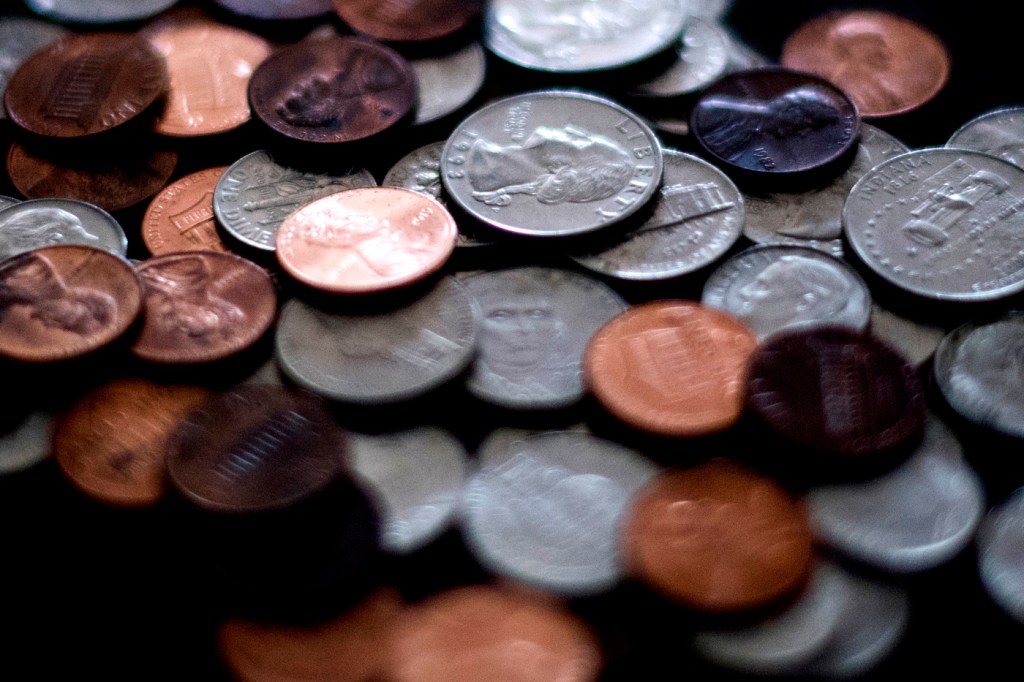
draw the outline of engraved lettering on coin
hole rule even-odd
[[[241,309],[217,294],[220,283],[212,278],[206,261],[200,257],[183,256],[169,259],[138,271],[146,286],[147,324],[157,323],[170,335],[188,338],[191,342],[211,343],[232,338],[248,320]]]
[[[97,246],[101,247],[99,236],[88,232],[78,217],[69,211],[54,207],[48,208],[44,207],[26,211],[20,211],[5,215],[0,214],[0,260],[43,246],[68,243]]]
[[[45,255],[30,252],[23,260],[0,273],[0,316],[6,316],[9,310],[17,306],[29,307],[29,317],[48,328],[58,329],[77,335],[86,336],[101,332],[113,322],[117,306],[115,299],[108,294],[91,288],[67,285],[53,264]]]

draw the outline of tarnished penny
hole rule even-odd
[[[130,263],[126,260],[101,249],[78,245],[57,245],[33,250],[6,260],[0,267],[0,356],[28,362],[52,362],[79,357],[109,344],[122,335],[137,318],[142,306],[142,286]]]
[[[662,474],[640,491],[623,529],[623,550],[635,576],[655,590],[688,607],[708,613],[733,613],[765,606],[798,590],[810,572],[812,556],[812,536],[804,504],[771,479],[728,460],[713,460],[697,467]]]
[[[127,123],[149,109],[167,90],[169,82],[167,70],[160,55],[141,38],[131,33],[75,33],[38,51],[24,61],[8,82],[4,102],[9,118],[22,129],[45,137],[76,138],[97,134]]]
[[[276,253],[281,266],[296,279],[315,288],[341,294],[375,292],[405,285],[421,279],[439,269],[454,251],[457,232],[456,224],[448,210],[438,201],[419,192],[395,187],[372,187],[347,190],[315,201],[294,212],[282,223],[277,235]]]
[[[332,0],[337,15],[356,32],[382,41],[395,42],[427,41],[443,38],[456,32],[478,19],[482,12],[484,4],[483,0],[401,0],[386,2],[378,0]]]
[[[143,378],[123,378],[104,384],[83,397],[58,421],[53,438],[53,454],[64,475],[78,488],[91,497],[110,504],[129,506],[146,506],[154,504],[162,498],[165,490],[165,459],[167,438],[183,418],[210,393],[199,386],[159,384]]]
[[[144,243],[151,254],[156,255],[173,252],[198,250],[226,252],[230,250],[224,244],[218,232],[213,203],[214,189],[227,167],[222,166],[198,171],[182,177],[166,187],[151,201],[142,220],[141,235]]]
[[[485,585],[455,588],[408,607],[399,616],[394,627],[390,670],[386,678],[395,682],[442,682],[480,680],[515,680],[519,682],[580,682],[596,680],[601,669],[601,655],[595,638],[583,621],[558,606],[527,594]]]
[[[940,38],[924,26],[906,17],[884,11],[862,10],[836,10],[811,19],[791,33],[782,48],[781,61],[787,67],[818,74],[832,81],[851,97],[864,117],[881,117],[908,112],[930,101],[946,84],[950,75],[950,57]]]
[[[613,318],[594,334],[589,343],[584,358],[584,376],[586,385],[602,406],[625,423],[641,430],[667,436],[696,436],[724,430],[737,421],[743,409],[744,383],[748,359],[757,346],[755,335],[737,319],[721,311],[687,300],[664,300],[637,305]]]

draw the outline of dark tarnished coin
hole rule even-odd
[[[664,172],[661,188],[656,196],[652,214],[642,225],[611,240],[607,246],[573,258],[581,265],[602,274],[626,280],[646,280],[665,279],[694,272],[712,263],[726,253],[741,236],[745,215],[743,198],[733,182],[717,168],[695,156],[666,148],[663,152]]]
[[[978,570],[982,585],[991,599],[1010,616],[1020,623],[1024,623],[1024,487],[1016,491],[988,512],[979,530],[977,539],[978,551]]]
[[[996,156],[1017,166],[1024,168],[1024,107],[1011,107],[1007,106],[987,112],[970,120],[955,131],[946,143],[946,147],[978,151]]]
[[[127,123],[149,109],[168,90],[169,78],[163,57],[143,39],[133,33],[75,33],[36,52],[19,66],[8,83],[3,100],[10,120],[24,130],[46,137],[76,138],[97,134]]]
[[[661,145],[652,131],[636,114],[607,99],[576,91],[543,91],[512,96],[487,105],[466,118],[449,136],[442,155],[442,181],[450,197],[471,216],[498,230],[529,236],[562,236],[590,232],[623,219],[641,209],[659,189],[663,167]]]
[[[282,165],[266,150],[259,150],[248,154],[234,162],[224,173],[216,185],[213,198],[213,209],[218,221],[230,235],[247,246],[268,251],[275,249],[277,231],[286,217],[298,208],[315,200],[346,189],[376,186],[376,181],[370,171],[354,168],[346,173],[329,174],[298,169]]]
[[[676,46],[677,58],[667,69],[651,80],[632,86],[628,93],[631,98],[675,98],[693,94],[723,75],[729,67],[729,38],[720,24],[691,15]]]
[[[407,306],[387,313],[359,315],[339,314],[316,308],[298,299],[289,300],[283,307],[276,329],[276,357],[284,372],[299,385],[329,398],[356,403],[379,404],[414,398],[455,377],[467,367],[474,354],[479,325],[477,305],[465,287],[451,276],[441,279],[431,291]]]
[[[145,290],[145,319],[138,336],[132,344],[132,353],[150,362],[175,364],[213,362],[238,353],[255,344],[271,326],[277,314],[277,299],[275,287],[266,271],[252,262],[234,254],[219,252],[189,251],[155,256],[139,263],[136,268]]]
[[[282,508],[321,491],[346,470],[347,462],[347,438],[321,399],[310,394],[272,386],[249,384],[213,396],[190,413],[175,432],[168,446],[167,463],[170,481],[182,495],[200,508],[216,512],[240,513]]]
[[[436,40],[453,34],[468,26],[479,18],[483,10],[484,0],[399,0],[395,2],[381,2],[377,0],[333,0],[333,7],[338,16],[357,33],[385,42],[418,42]]]
[[[138,21],[154,16],[176,4],[179,0],[133,0],[129,3],[122,0],[25,0],[25,4],[34,12],[57,21],[87,24],[103,24]]]
[[[216,4],[240,16],[263,20],[290,20],[309,19],[329,14],[332,10],[332,0],[214,0]]]
[[[106,251],[92,247],[66,244],[39,248],[13,257],[0,264],[0,356],[28,362],[53,362],[79,357],[109,344],[126,332],[140,314],[142,303],[142,285],[129,262]]]
[[[228,167],[216,167],[194,172],[178,179],[163,189],[150,203],[142,219],[141,238],[152,255],[189,250],[227,251],[218,231],[214,211],[214,189]]]
[[[1000,300],[1024,289],[1024,170],[1004,160],[980,152],[958,149],[928,148],[899,155],[877,165],[854,185],[843,209],[843,230],[852,251],[867,267],[897,287],[921,297],[943,301],[974,302]]]
[[[627,305],[615,291],[600,281],[572,271],[540,267],[522,267],[482,273],[466,278],[464,283],[479,305],[481,313],[481,329],[477,355],[467,382],[467,389],[475,396],[490,403],[517,409],[540,409],[566,407],[583,398],[582,357],[590,337],[610,319],[627,309]]]
[[[57,25],[25,17],[7,16],[0,18],[0,95],[2,95],[10,78],[25,59],[38,50],[49,45],[68,34],[67,30]],[[6,109],[0,105],[0,121],[6,118]]]
[[[119,222],[104,210],[86,202],[64,199],[36,199],[21,202],[0,211],[0,260],[43,246],[62,244],[77,244],[97,247],[122,257],[127,254],[128,238]]]
[[[329,144],[365,140],[394,126],[414,110],[417,97],[416,76],[407,60],[390,48],[370,39],[348,36],[330,36],[324,38],[307,40],[280,48],[258,66],[250,78],[248,97],[254,115],[278,134],[297,141]]]
[[[771,428],[786,438],[813,450],[856,460],[878,456],[919,436],[923,427],[925,415],[924,390],[915,370],[900,354],[870,335],[833,327],[785,332],[767,341],[754,352],[747,377],[747,407]]]
[[[421,125],[436,121],[457,111],[474,97],[484,85],[486,65],[485,53],[479,43],[473,42],[449,53],[437,56],[412,58],[409,62],[416,76],[418,97],[414,124]]]
[[[856,107],[846,94],[820,76],[779,67],[767,67],[730,73],[706,87],[692,109],[690,127],[694,138],[711,160],[727,169],[745,173],[746,177],[766,179],[772,176],[801,177],[824,167],[830,167],[845,158],[857,143],[860,132],[860,118]]]

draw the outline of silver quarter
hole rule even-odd
[[[1024,107],[1007,107],[987,112],[970,120],[953,133],[946,143],[946,147],[978,151],[998,157],[1019,167],[1024,168]]]
[[[10,78],[25,59],[38,50],[69,34],[67,30],[53,24],[29,18],[28,17],[0,17],[0,97],[3,93]],[[5,107],[0,106],[0,120],[7,119]]]
[[[127,235],[118,221],[106,211],[88,202],[70,199],[33,199],[17,203],[0,211],[0,260],[40,247],[61,244],[70,244],[92,246],[122,257],[126,256],[128,247]]]
[[[1009,615],[1019,622],[1024,623],[1024,488],[1020,488],[988,512],[978,532],[978,569],[982,585],[992,600]]]
[[[633,87],[628,94],[634,97],[646,97],[665,98],[678,97],[694,93],[724,74],[729,66],[729,39],[722,27],[717,23],[694,16],[690,18],[676,48],[678,57],[676,61],[656,77]]]
[[[152,17],[176,4],[178,0],[135,0],[128,2],[121,0],[25,0],[25,4],[33,11],[40,15],[59,21],[83,23],[112,23],[138,21]]]
[[[491,103],[467,117],[449,136],[442,154],[442,181],[449,196],[468,214],[494,228],[516,234],[534,236],[563,236],[590,232],[618,222],[642,208],[659,189],[663,167],[661,147],[656,135],[636,114],[608,99],[575,91],[541,91],[514,96]]]
[[[484,51],[479,42],[473,42],[445,55],[408,59],[417,81],[417,106],[414,124],[421,125],[436,121],[458,110],[472,100],[484,84],[486,63]]]
[[[332,0],[215,0],[216,4],[238,15],[264,20],[285,19],[300,19],[311,18],[331,13],[333,9]]]
[[[878,275],[903,290],[928,299],[965,302],[994,301],[1024,290],[1024,170],[996,157],[970,150],[931,148],[912,151],[881,162],[858,181],[852,189],[843,209],[843,231],[854,254]]]
[[[604,275],[629,280],[649,280],[670,278],[699,270],[723,256],[741,236],[744,217],[744,200],[733,182],[719,169],[698,157],[665,148],[663,180],[650,217],[639,227],[615,238],[612,243],[599,251],[574,257],[579,264]]]

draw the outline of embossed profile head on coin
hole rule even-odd
[[[53,207],[34,209],[30,211],[18,211],[7,217],[0,218],[0,260],[40,247],[64,243],[70,243],[99,246],[99,238],[87,231],[78,217],[69,211]]]
[[[29,317],[38,321],[46,327],[84,336],[94,334],[108,327],[113,321],[117,307],[115,299],[104,292],[84,287],[68,286],[50,260],[44,255],[29,253],[13,266],[5,269],[0,274],[0,317],[16,306],[26,306],[31,309]]]
[[[826,76],[841,87],[849,90],[859,106],[868,111],[888,111],[900,108],[903,99],[897,89],[890,84],[889,79],[893,71],[895,54],[887,41],[885,32],[872,19],[856,20],[837,23],[830,31],[826,39],[835,58],[835,65]]]
[[[207,263],[201,257],[183,256],[143,269],[139,273],[146,285],[147,309],[156,313],[156,322],[173,334],[186,337],[193,341],[212,342],[219,338],[228,338],[234,335],[245,318],[243,311],[232,303],[217,295],[217,283],[212,280]]]

